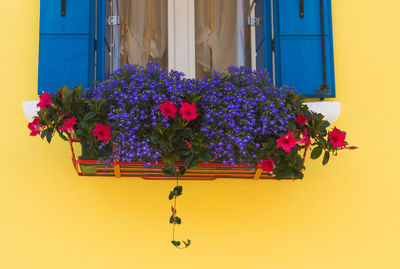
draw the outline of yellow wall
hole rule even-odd
[[[39,0],[2,1],[0,11],[0,123],[0,268],[271,268],[400,268],[399,256],[400,228],[399,208],[400,202],[400,153],[399,132],[400,70],[399,1],[349,0],[333,0],[333,13],[337,98],[342,104],[342,114],[336,125],[348,132],[348,140],[361,148],[357,151],[340,152],[340,156],[323,168],[319,161],[308,160],[305,180],[296,182],[257,182],[241,180],[218,180],[214,182],[184,182],[184,196],[180,199],[178,210],[184,222],[178,230],[178,237],[193,239],[193,245],[187,250],[177,250],[170,245],[171,226],[168,222],[170,208],[167,195],[174,182],[155,182],[131,179],[81,178],[74,173],[67,144],[57,139],[51,146],[36,137],[30,137],[22,111],[22,101],[36,99],[39,16]]]

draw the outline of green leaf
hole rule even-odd
[[[325,153],[323,159],[322,164],[325,165],[328,163],[330,156],[330,155],[329,151],[325,151]]]
[[[82,84],[80,85],[74,89],[76,93],[76,95],[80,98],[82,94],[83,86]]]
[[[328,128],[330,125],[331,124],[327,121],[323,121],[323,123],[321,125],[320,129],[323,129],[321,130]]]
[[[47,134],[46,135],[47,142],[49,143],[51,142],[54,130],[51,128],[46,129],[48,130]]]
[[[181,224],[181,219],[179,217],[175,217],[175,223],[177,224]]]
[[[65,99],[67,95],[68,97],[69,91],[68,86],[63,86],[65,87],[62,87],[61,91],[63,99],[64,97]]]
[[[304,175],[302,172],[298,171],[297,171],[293,174],[295,174],[295,178],[298,179],[303,179]]]
[[[198,154],[202,151],[201,150],[198,146],[192,144],[192,148],[191,149],[194,154]]]
[[[200,155],[200,159],[204,162],[208,163],[212,161],[210,160],[212,160],[214,156],[210,153],[209,152],[205,152]]]
[[[172,158],[165,156],[164,156],[163,160],[162,158],[163,162],[168,166],[166,167],[171,167],[173,168],[175,172],[174,171],[174,175],[173,175],[174,177],[176,172],[174,167],[173,166],[175,163],[174,159],[173,161]]]
[[[175,192],[177,196],[182,194],[183,188],[182,186],[176,186],[173,191]]]
[[[317,146],[319,147],[314,148],[311,153],[311,157],[312,159],[316,159],[322,154],[323,148],[321,146]]]
[[[170,225],[171,224],[174,223],[174,217],[172,214],[169,220]]]
[[[164,175],[168,176],[169,177],[177,176],[176,175],[176,171],[175,167],[169,166],[167,166],[163,168],[163,171]]]
[[[176,246],[180,246],[181,243],[178,241],[172,240],[171,242],[174,246],[178,247]]]
[[[196,104],[199,100],[202,100],[200,99],[204,96],[198,96],[194,97],[191,101],[192,101],[192,104]]]
[[[64,136],[62,132],[59,132],[59,135],[63,140],[68,141],[68,139],[65,135]]]
[[[76,132],[76,136],[77,134],[78,138],[82,139],[87,133],[82,129],[77,129]]]
[[[97,115],[97,112],[92,112],[94,111],[86,113],[83,119],[83,121],[87,121],[92,119],[93,118]]]
[[[187,247],[191,244],[191,240],[187,239],[187,241],[182,241],[185,245],[185,247]]]
[[[46,137],[49,130],[49,128],[48,128],[44,130],[43,130],[40,135],[43,140],[45,137]]]
[[[295,125],[293,122],[289,122],[288,126],[288,130],[292,130],[295,129],[296,126]]]
[[[174,197],[174,193],[172,190],[169,195],[169,200],[172,200]]]
[[[192,155],[191,153],[192,153],[190,149],[182,149],[180,152],[181,159],[185,159],[183,158],[188,157]]]
[[[191,128],[186,127],[186,128],[183,129],[182,134],[182,135],[185,139],[190,140],[193,136],[193,132]]]
[[[158,135],[152,135],[151,137],[150,135],[150,140],[153,144],[157,145],[160,144],[161,141]]]
[[[192,166],[193,162],[192,164],[193,158],[194,157],[192,154],[186,157],[182,158],[185,163],[185,166],[188,168],[192,167],[193,165]]]
[[[186,168],[184,167],[179,167],[179,176],[183,176],[185,174],[186,170]]]

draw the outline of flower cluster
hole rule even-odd
[[[98,158],[103,148],[107,147],[107,151],[111,152],[111,130],[108,124],[107,117],[108,106],[103,106],[106,99],[96,98],[86,99],[82,98],[82,86],[69,88],[65,86],[57,90],[56,94],[51,94],[47,92],[39,95],[40,100],[37,105],[40,109],[37,117],[27,126],[31,131],[30,136],[40,135],[43,140],[45,138],[50,143],[53,137],[57,132],[62,139],[67,140],[70,138],[75,139],[79,139],[84,146],[86,155],[92,158]]]
[[[197,118],[199,115],[197,112],[197,108],[195,104],[190,104],[186,101],[183,101],[179,110],[179,114],[181,115],[182,119],[186,120],[188,122]],[[177,108],[174,103],[172,103],[167,100],[165,100],[165,102],[159,106],[159,109],[163,115],[167,118],[170,117],[174,119],[176,118],[176,114]]]
[[[33,121],[28,124],[28,127],[31,131],[30,136],[35,136],[41,133],[41,132],[43,128],[40,124],[40,118],[35,118]]]
[[[257,152],[266,137],[276,137],[287,132],[288,121],[296,116],[291,108],[293,91],[288,88],[274,88],[267,73],[263,70],[253,71],[246,67],[229,67],[229,74],[222,74],[215,71],[211,76],[200,81],[197,94],[204,96],[199,103],[200,108],[203,114],[200,130],[205,133],[207,138],[210,142],[210,148],[215,156],[226,164],[251,163],[257,159]]]
[[[64,131],[70,132],[74,132],[74,128],[73,126],[77,124],[76,119],[74,114],[72,117],[73,118],[67,118],[64,120],[64,124],[63,126],[59,126],[59,130]]]
[[[50,94],[47,92],[45,93],[40,95],[40,100],[38,104],[37,103],[37,107],[40,107],[42,109],[47,106],[49,106],[53,105]]]
[[[328,136],[329,137],[329,141],[332,145],[333,149],[344,147],[346,146],[345,140],[346,136],[346,134],[347,133],[343,132],[335,127],[334,127],[333,131],[330,132]]]
[[[85,98],[90,99],[93,97],[107,99],[106,106],[108,106],[110,111],[107,116],[112,125],[113,141],[118,156],[113,156],[122,161],[132,161],[132,160],[148,162],[158,160],[160,156],[160,152],[152,147],[150,136],[155,126],[161,122],[168,124],[168,117],[175,118],[176,108],[174,103],[181,103],[186,99],[185,95],[190,94],[196,81],[183,79],[183,74],[178,72],[162,70],[158,64],[149,63],[145,66],[136,66],[128,64],[119,68],[105,81],[95,87],[86,91]],[[160,109],[165,117],[159,117]],[[187,106],[182,105],[182,109]]]
[[[104,125],[102,124],[96,123],[96,127],[92,132],[93,136],[98,137],[96,138],[100,141],[103,141],[104,143],[108,143],[106,142],[111,139],[111,131],[109,126],[105,124]]]

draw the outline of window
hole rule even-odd
[[[201,78],[216,69],[221,72],[225,72],[230,65],[241,66],[250,66],[250,42],[249,29],[247,20],[250,4],[249,0],[205,0],[195,1],[195,10],[194,14],[195,20],[195,47],[196,77]]]
[[[114,29],[121,29],[115,36],[114,43],[119,41],[120,47],[116,49],[119,50],[119,62],[122,64],[128,63],[144,65],[149,61],[158,62],[164,68],[168,68],[168,22],[167,18],[168,14],[167,5],[167,1],[163,0],[153,0],[149,1],[137,0],[119,0],[110,2],[116,11],[113,15],[119,17],[121,27],[115,26]]]
[[[99,81],[105,79],[118,65],[126,63],[144,64],[149,60],[159,62],[163,68],[183,70],[190,76],[200,78],[214,69],[224,72],[229,65],[243,65],[268,69],[277,86],[287,85],[296,87],[303,94],[314,97],[332,97],[335,93],[331,9],[331,0],[162,0],[41,0],[39,59],[39,93],[45,90],[54,91],[65,84],[69,86],[83,84],[86,88],[95,80]]]

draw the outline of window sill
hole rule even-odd
[[[308,102],[304,103],[309,107],[310,110],[314,112],[323,114],[325,119],[326,120],[331,124],[332,124],[337,121],[340,115],[341,107],[341,106],[340,102],[334,101],[326,102],[328,101],[323,101],[321,102]]]

